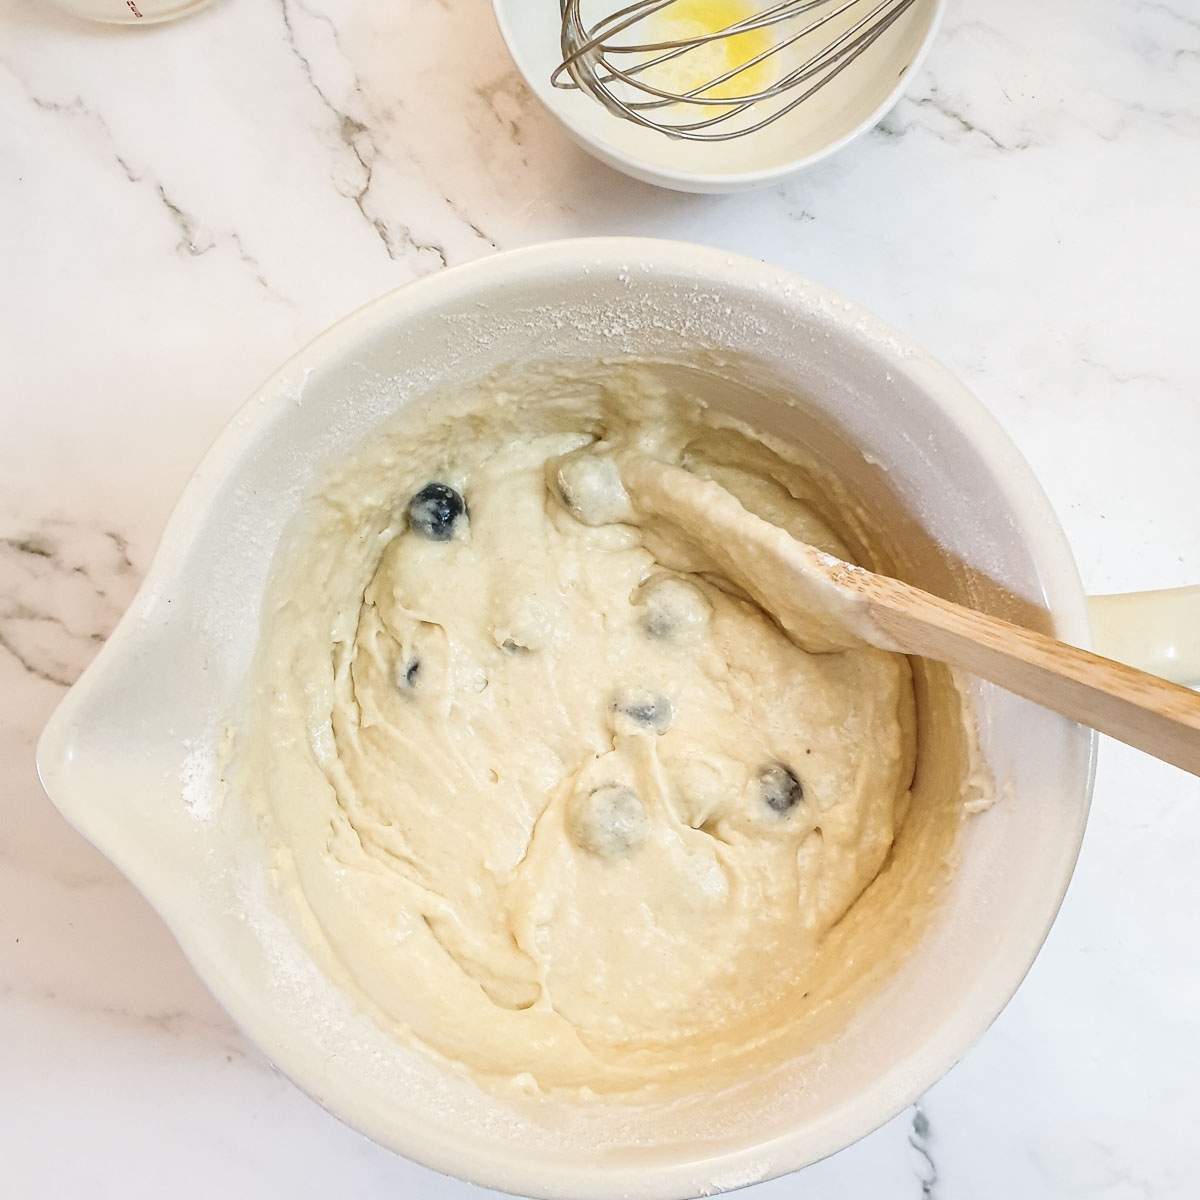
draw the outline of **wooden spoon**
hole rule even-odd
[[[633,505],[641,514],[650,546],[667,565],[716,570],[744,589],[803,648],[817,653],[867,645],[895,652],[928,657],[970,673],[1192,773],[1200,776],[1200,696],[1184,687],[1003,620],[941,599],[903,582],[875,574],[815,549],[749,512],[724,488],[682,469],[636,454],[620,456],[620,473]],[[683,533],[686,547],[680,552],[678,534]]]

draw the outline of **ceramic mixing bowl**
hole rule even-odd
[[[1088,812],[1094,740],[1089,732],[990,686],[973,688],[980,740],[1000,798],[991,810],[963,818],[940,902],[899,967],[837,1021],[813,1052],[736,1087],[658,1108],[536,1100],[512,1104],[391,1038],[316,969],[270,884],[266,849],[223,779],[228,719],[239,711],[257,641],[264,589],[282,530],[328,466],[414,397],[466,384],[507,363],[628,357],[691,371],[698,392],[768,432],[795,441],[841,476],[871,518],[905,546],[910,580],[958,600],[1042,626],[1077,644],[1089,641],[1086,603],[1068,546],[1040,487],[1007,437],[952,375],[880,321],[828,291],[768,265],[691,245],[620,239],[566,242],[502,254],[420,280],[375,301],[322,334],[256,392],[214,445],[185,491],[142,588],[113,635],[53,716],[37,749],[43,784],[62,813],[120,867],[158,910],[213,993],[277,1066],[328,1109],[381,1143],[425,1164],[480,1184],[537,1197],[681,1197],[712,1193],[791,1171],[845,1146],[893,1116],[940,1077],[988,1026],[1018,986],[1048,931],[1072,872]],[[937,730],[922,742],[914,817],[962,801],[940,764]]]

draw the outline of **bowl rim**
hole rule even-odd
[[[607,164],[644,181],[683,191],[732,191],[768,185],[819,163],[874,126],[896,105],[923,64],[936,38],[944,16],[947,0],[929,0],[932,6],[928,27],[920,45],[883,100],[853,128],[816,150],[772,167],[737,172],[689,171],[663,166],[613,145],[549,100],[533,77],[521,40],[517,37],[507,16],[510,7],[529,0],[492,0],[493,14],[509,56],[526,85],[546,110],[567,129],[576,140]]]
[[[124,657],[135,653],[147,618],[166,624],[169,618],[155,602],[170,576],[186,567],[190,540],[204,526],[210,501],[231,479],[239,457],[288,404],[313,364],[345,355],[368,332],[480,289],[509,281],[626,270],[631,261],[715,287],[774,289],[779,304],[832,321],[901,373],[918,376],[930,400],[961,428],[1000,485],[1039,572],[1049,613],[1059,636],[1086,647],[1091,639],[1086,598],[1066,537],[1033,471],[996,420],[950,371],[879,318],[831,291],[780,267],[709,247],[654,238],[571,238],[494,254],[411,281],[370,301],[317,335],[256,388],[221,431],[187,484],[165,527],[146,577],[111,636],[54,711],[37,744],[37,769],[45,790],[62,815],[120,869],[162,917],[198,975],[243,1033],[299,1088],[340,1119],[413,1162],[478,1185],[549,1200],[610,1200],[617,1190],[629,1200],[668,1200],[729,1190],[786,1174],[835,1153],[890,1120],[947,1072],[987,1029],[1014,994],[1036,958],[1065,896],[1082,842],[1094,777],[1097,736],[1079,728],[1077,743],[1082,752],[1077,829],[1063,856],[1063,876],[1047,899],[1044,923],[1029,932],[1027,950],[1003,985],[971,998],[970,1010],[907,1060],[902,1103],[879,1082],[813,1126],[703,1158],[631,1168],[585,1170],[435,1141],[417,1124],[397,1129],[343,1091],[322,1094],[271,1021],[269,1005],[242,992],[224,972],[206,937],[190,924],[187,904],[178,904],[118,822],[108,822],[89,796],[63,785],[59,769],[65,764],[74,716],[105,674],[119,672]]]

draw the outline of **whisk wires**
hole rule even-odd
[[[673,137],[699,141],[719,141],[744,136],[773,124],[825,87],[876,41],[909,9],[915,0],[785,0],[745,14],[719,28],[680,36],[654,36],[654,18],[675,6],[685,11],[688,0],[637,0],[587,26],[580,11],[585,0],[560,0],[562,60],[550,78],[554,87],[584,90],[618,116]],[[728,69],[680,90],[667,86],[661,68],[703,48],[724,43],[732,63]],[[799,48],[791,58],[803,60],[780,70],[776,79],[765,86],[744,86],[765,65],[778,66],[793,47]],[[764,48],[739,59],[732,51],[737,38],[743,46],[756,35],[765,42]],[[844,16],[850,24],[843,30],[834,23]],[[730,94],[727,86],[744,87],[743,94]],[[767,31],[779,29],[779,36],[771,42]]]

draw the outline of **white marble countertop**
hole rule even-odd
[[[56,815],[36,781],[32,749],[42,723],[129,601],[185,477],[246,393],[309,337],[351,308],[416,275],[507,247],[559,236],[628,232],[691,239],[769,259],[836,288],[890,320],[961,374],[1017,441],[1047,486],[1093,592],[1200,582],[1200,284],[1200,9],[1195,0],[1098,0],[1097,4],[952,0],[940,37],[910,95],[880,127],[822,166],[777,188],[725,199],[658,193],[591,162],[536,108],[508,62],[485,0],[224,0],[178,25],[138,29],[89,28],[33,0],[0,0],[0,1190],[10,1197],[466,1197],[477,1193],[378,1149],[309,1102],[234,1031],[142,898]],[[1060,919],[1024,987],[980,1045],[914,1108],[859,1144],[801,1174],[752,1189],[754,1197],[1181,1199],[1195,1196],[1200,1169],[1200,940],[1200,781],[1105,743],[1085,850]]]

